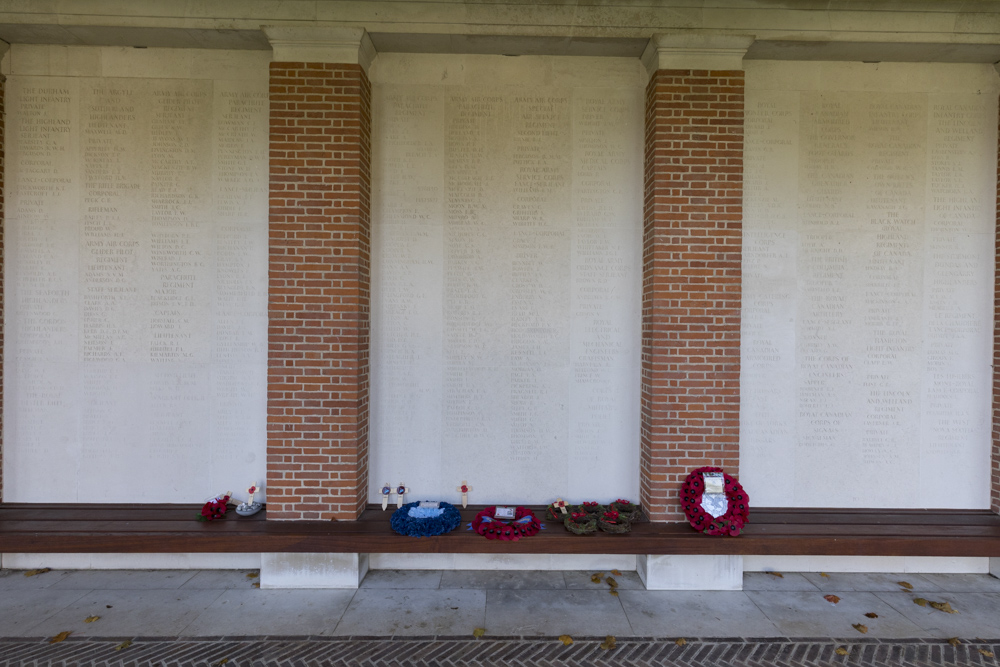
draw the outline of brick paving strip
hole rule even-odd
[[[613,665],[617,667],[679,667],[724,666],[783,667],[845,665],[901,667],[999,665],[998,659],[987,654],[1000,655],[1000,639],[970,639],[953,646],[943,640],[911,639],[863,639],[839,640],[826,638],[708,639],[687,638],[685,645],[678,645],[675,638],[622,637],[610,651],[599,647],[605,637],[580,637],[567,647],[556,638],[486,637],[479,639],[464,637],[281,637],[165,638],[161,637],[73,638],[51,645],[48,638],[0,638],[0,667],[87,666],[143,667],[191,665],[221,667],[322,666],[409,667],[489,667]],[[846,655],[836,654],[837,649],[846,649]],[[128,639],[132,644],[118,649]]]

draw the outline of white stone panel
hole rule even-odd
[[[743,557],[728,555],[638,555],[637,560],[637,572],[648,590],[742,590],[743,582]]]
[[[212,53],[196,78],[155,78],[154,73],[193,65],[196,54],[168,50],[74,49],[81,62],[97,61],[124,71],[132,58],[132,76],[84,76],[68,76],[80,68],[59,57],[59,47],[12,48],[12,72],[7,81],[7,306],[6,310],[4,500],[18,502],[198,502],[221,491],[238,490],[265,478],[267,235],[267,61],[258,54]],[[209,78],[205,72],[233,71],[232,78]]]
[[[264,589],[320,589],[324,588],[347,589],[357,589],[369,569],[369,554],[345,553],[261,553],[260,586]]]
[[[639,66],[635,60],[381,55],[373,65],[373,295],[371,499],[376,501],[381,483],[404,480],[418,496],[457,500],[456,484],[466,478],[473,488],[472,502],[549,503],[559,495],[576,501],[635,496],[638,490],[638,396],[643,94]]]
[[[757,506],[987,508],[988,504],[989,427],[995,204],[997,76],[987,66],[883,65],[754,62],[747,65],[747,99],[741,445],[741,479]]]
[[[989,571],[989,562],[996,559],[969,557],[924,557],[904,556],[894,557],[860,556],[743,556],[743,572],[775,571],[782,572],[886,572],[945,573],[985,573]]]
[[[370,569],[456,570],[613,570],[630,571],[636,569],[636,555],[601,555],[565,554],[556,555],[534,554],[463,554],[401,553],[370,553]]]
[[[0,555],[0,568],[9,569],[33,569],[47,567],[55,570],[100,569],[124,569],[128,570],[167,569],[257,569],[261,567],[261,553],[156,553],[152,554],[132,553],[7,553]]]

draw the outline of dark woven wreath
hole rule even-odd
[[[578,535],[594,534],[597,530],[597,520],[596,516],[575,510],[575,508],[563,521],[564,525],[568,531]]]
[[[638,521],[642,515],[641,506],[637,503],[631,503],[630,501],[622,499],[618,499],[609,505],[609,509],[617,512],[631,523]]]
[[[417,518],[409,516],[409,509],[419,506],[419,502],[405,504],[393,512],[390,522],[392,529],[399,534],[416,537],[441,535],[456,529],[461,523],[461,517],[459,511],[452,505],[446,502],[440,502],[439,506],[443,511],[439,516],[427,518]]]
[[[691,472],[681,487],[680,498],[685,515],[694,529],[709,535],[719,535],[738,536],[745,523],[749,522],[749,497],[738,481],[717,467],[702,467]],[[700,506],[705,487],[702,474],[707,472],[721,472],[724,477],[724,491],[728,500],[727,513],[715,519]]]
[[[514,520],[510,521],[503,521],[492,518],[496,510],[496,506],[489,506],[477,514],[471,524],[472,530],[488,539],[508,541],[516,541],[523,537],[529,537],[538,533],[542,526],[532,511],[524,507],[516,507]]]
[[[630,532],[630,520],[616,511],[607,511],[597,517],[597,525],[604,532],[621,534]]]

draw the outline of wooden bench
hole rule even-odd
[[[84,505],[0,503],[0,553],[165,553],[198,552],[433,553],[746,555],[1000,556],[1000,517],[986,510],[873,510],[756,508],[751,511],[750,522],[739,538],[709,537],[696,532],[686,524],[639,522],[628,535],[574,536],[552,521],[536,536],[515,542],[490,541],[465,529],[479,508],[463,510],[463,525],[452,533],[435,537],[413,538],[396,535],[389,526],[390,513],[372,504],[357,521],[265,521],[266,510],[248,518],[229,513],[223,521],[197,522],[200,505]]]

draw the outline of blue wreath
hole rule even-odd
[[[390,523],[393,530],[399,534],[416,537],[441,535],[456,529],[461,523],[461,517],[459,511],[451,504],[440,501],[439,506],[443,511],[439,516],[430,518],[416,518],[409,516],[409,509],[419,506],[418,502],[405,504],[393,512]]]

